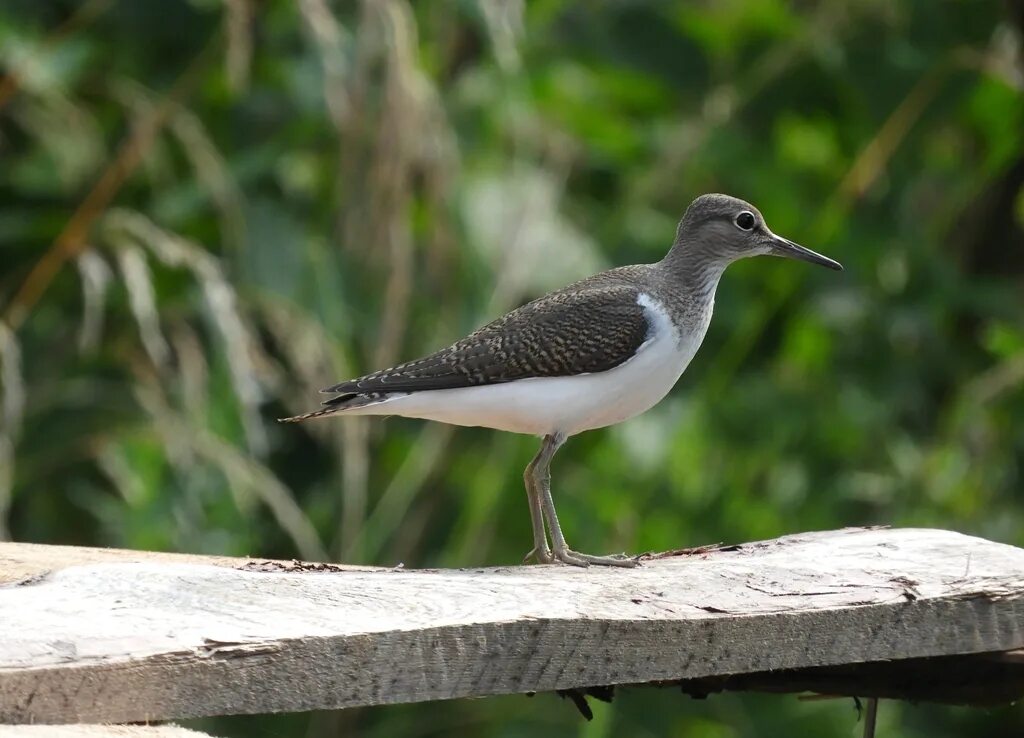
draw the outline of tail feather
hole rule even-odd
[[[324,407],[319,410],[295,416],[277,419],[281,423],[294,423],[335,414],[343,414],[347,411],[385,403],[390,399],[403,396],[407,393],[367,393],[363,394],[347,393],[323,402]]]
[[[347,393],[325,400],[320,404],[331,407],[346,406],[350,406],[355,403],[351,402],[361,399],[368,401],[372,401],[380,398],[379,394],[371,394]]]
[[[333,407],[329,407],[323,409],[291,417],[279,418],[277,422],[286,423],[296,423],[341,412],[344,408]]]

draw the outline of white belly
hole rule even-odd
[[[633,358],[608,371],[575,376],[530,378],[505,383],[463,388],[428,391],[395,396],[376,404],[354,409],[344,414],[393,415],[426,419],[464,426],[479,426],[520,433],[543,435],[559,432],[569,435],[617,423],[646,411],[662,399],[676,382],[699,348],[711,317],[710,306],[702,323],[681,337],[661,305],[645,294],[637,300],[645,309],[652,328],[651,334]]]

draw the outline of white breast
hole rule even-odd
[[[644,309],[651,328],[648,338],[631,359],[608,371],[575,376],[530,378],[499,384],[413,393],[393,397],[379,403],[352,410],[349,414],[395,415],[433,420],[462,426],[479,426],[514,432],[543,435],[559,432],[569,435],[617,423],[648,410],[665,396],[681,375],[699,348],[711,319],[711,304],[696,326],[684,332],[677,331],[663,306],[647,294],[641,294],[637,301]]]

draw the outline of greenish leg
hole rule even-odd
[[[638,562],[634,558],[610,556],[593,556],[572,551],[567,545],[559,523],[550,489],[550,462],[555,453],[566,440],[565,434],[554,434],[545,436],[540,450],[527,469],[527,474],[533,476],[534,491],[539,497],[542,512],[551,535],[552,553],[554,558],[566,564],[585,567],[591,564],[608,566],[635,567]]]
[[[536,465],[541,456],[542,451],[538,453],[524,471],[524,480],[529,503],[534,542],[534,547],[524,558],[524,563],[534,557],[540,564],[550,564],[555,560],[550,549],[546,535],[540,497],[535,478]]]

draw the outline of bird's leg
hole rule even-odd
[[[632,558],[609,556],[593,556],[572,551],[567,545],[558,520],[550,488],[550,463],[553,456],[566,439],[564,433],[545,436],[540,452],[531,464],[534,468],[534,477],[535,489],[539,495],[542,509],[551,535],[552,551],[554,558],[564,563],[584,567],[590,564],[625,567],[634,567],[638,562]]]
[[[541,448],[531,464],[534,489],[550,532],[554,557],[564,563],[586,567],[588,563],[570,552],[566,543],[558,520],[550,490],[550,462],[555,453],[565,440],[564,434],[549,434],[544,437]]]
[[[534,541],[534,547],[524,558],[524,563],[534,557],[538,563],[545,564],[553,563],[555,559],[552,555],[548,542],[544,525],[544,520],[539,493],[535,480],[535,471],[537,463],[543,452],[543,446],[539,453],[533,458],[524,471],[524,481],[528,498]]]

